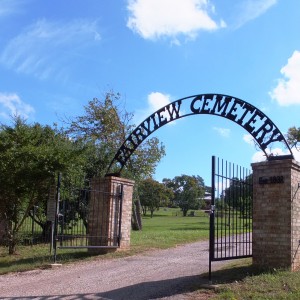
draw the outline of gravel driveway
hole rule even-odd
[[[194,287],[202,283],[208,283],[208,279],[203,279],[198,275],[208,272],[208,241],[188,244],[165,250],[156,250],[129,257],[105,260],[97,260],[64,265],[60,268],[14,273],[0,276],[0,299],[43,299],[108,299],[115,300],[124,299],[128,300],[141,299],[192,299],[190,293]],[[226,264],[226,262],[215,262],[212,269],[216,269]]]

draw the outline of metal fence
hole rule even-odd
[[[46,210],[42,207],[37,206],[33,206],[28,215],[25,219],[18,233],[18,240],[19,244],[24,245],[29,245],[46,244],[50,243],[51,237],[51,230],[52,224],[46,220]]]
[[[63,248],[70,248],[113,247],[118,247],[120,240],[121,211],[122,207],[122,185],[118,184],[118,186],[111,189],[116,192],[108,193],[107,191],[90,186],[83,188],[62,188],[60,192],[58,225],[56,238],[58,242],[58,247]]]
[[[216,261],[234,259],[248,257],[252,256],[252,197],[253,193],[252,188],[252,175],[250,171],[233,163],[228,162],[222,159],[212,156],[212,198],[210,218],[210,248],[209,259],[211,272],[211,262]]]
[[[111,192],[107,192],[107,188],[103,186],[101,190],[97,181],[93,181],[97,188],[92,187],[89,180],[78,180],[72,183],[65,179],[60,177],[56,186],[51,187],[51,202],[46,199],[39,206],[35,205],[29,212],[18,232],[18,245],[28,245],[49,244],[50,251],[54,248],[82,248],[103,247],[111,248],[118,247],[120,243],[121,233],[121,217],[123,193],[123,185],[118,183],[111,187]],[[49,205],[53,206],[52,211],[52,215],[49,222]],[[0,239],[0,243],[5,245],[5,239]]]

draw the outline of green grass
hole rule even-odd
[[[200,297],[208,295],[216,300],[226,299],[230,300],[251,299],[300,299],[300,273],[296,272],[292,273],[284,270],[273,270],[267,273],[262,273],[253,267],[251,259],[235,260],[225,269],[213,272],[213,283],[219,287],[214,291],[210,291],[204,290],[202,286],[195,293],[195,299],[203,299]],[[97,256],[97,259],[105,259],[113,257],[120,257],[127,256],[142,252],[151,249],[161,249],[204,239],[208,239],[209,233],[209,218],[207,214],[199,211],[195,211],[195,217],[183,217],[178,209],[168,209],[156,211],[153,218],[147,216],[143,218],[143,231],[132,231],[131,248],[129,251],[123,251]],[[46,267],[53,262],[53,256],[49,254],[49,245],[36,245],[32,246],[19,246],[17,255],[8,256],[6,248],[0,246],[0,274]],[[89,256],[86,249],[75,250],[63,249],[58,249],[57,254],[57,262],[66,263],[82,260],[92,260],[96,258]],[[202,282],[207,280],[207,273],[204,278]]]
[[[209,219],[208,215],[200,211],[195,211],[195,217],[183,217],[179,209],[163,208],[155,212],[153,219],[149,216],[143,217],[143,231],[132,231],[131,236],[131,250],[122,252],[124,251],[106,254],[98,258],[104,259],[112,257],[128,256],[145,251],[149,249],[161,249],[170,247],[203,239],[208,239],[209,233]],[[7,248],[0,247],[0,274],[11,272],[28,270],[36,268],[42,268],[47,266],[53,262],[53,256],[49,252],[49,245],[44,245],[25,246],[18,246],[16,255],[7,255]],[[66,263],[78,260],[89,260],[94,258],[89,255],[86,249],[57,249],[57,262],[62,263]]]
[[[131,234],[131,246],[134,248],[144,249],[155,248],[167,248],[177,246],[175,245],[206,239],[209,237],[209,216],[203,212],[199,211],[196,212],[195,217],[182,217],[178,209],[161,209],[154,214],[153,219],[148,216],[143,218],[143,231],[133,231]],[[177,216],[174,212],[178,212]]]
[[[33,269],[38,268],[45,268],[55,261],[53,261],[53,255],[50,255],[49,249],[49,245],[36,245],[32,246],[19,246],[18,249],[17,254],[13,255],[7,255],[7,248],[3,247],[0,247],[0,274],[4,274],[9,272],[24,271]],[[58,258],[65,262],[70,262],[82,258],[87,257],[87,251],[69,252],[71,251],[64,251],[59,254]]]
[[[249,232],[253,231],[252,230],[252,217],[250,216],[245,217],[237,210],[231,209],[230,212],[225,210],[223,211],[219,210],[216,214],[215,223],[215,232],[216,236],[220,237],[221,236],[237,234]]]
[[[267,272],[263,272],[260,270],[253,267],[251,259],[246,259],[244,260],[240,260],[227,266],[227,268],[213,273],[213,278],[214,282],[218,287],[215,296],[211,299],[220,300],[230,300],[259,299],[263,300],[276,299],[280,300],[281,299],[300,299],[300,272],[292,272],[284,270],[271,270]]]

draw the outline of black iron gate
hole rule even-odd
[[[209,256],[209,277],[211,281],[211,262],[216,261],[252,257],[252,175],[250,171],[237,165],[218,158],[214,156],[212,158],[212,193],[210,217],[210,233]]]
[[[121,230],[121,222],[123,195],[123,185],[118,183],[112,187],[112,193],[102,190],[96,189],[90,186],[89,181],[84,181],[80,184],[68,184],[59,179],[58,185],[57,208],[58,206],[55,230],[55,256],[56,254],[56,248],[116,248],[120,246]]]

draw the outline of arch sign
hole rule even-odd
[[[120,147],[110,165],[108,171],[116,163],[120,165],[119,174],[130,157],[136,149],[148,136],[161,127],[171,122],[187,116],[204,114],[209,115],[213,115],[222,117],[232,121],[243,127],[254,139],[264,153],[268,160],[294,158],[290,148],[281,132],[276,126],[264,113],[254,106],[238,98],[221,94],[201,94],[183,98],[175,101],[163,107],[155,112],[147,118],[139,125],[131,133]],[[272,153],[268,154],[266,151],[267,147],[271,148],[274,143],[279,143],[289,150],[289,154],[274,157]]]

